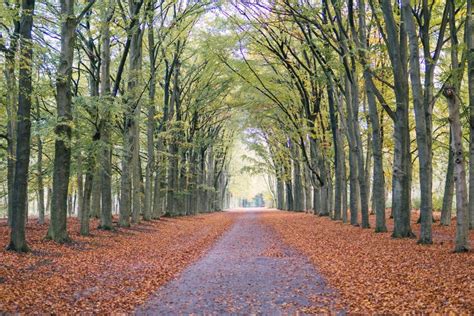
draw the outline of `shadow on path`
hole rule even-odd
[[[284,245],[273,231],[258,220],[262,210],[244,211],[233,226],[214,246],[203,258],[189,267],[175,280],[162,287],[147,302],[135,312],[139,315],[174,314],[273,314],[303,314],[307,311],[316,311],[337,312],[334,299],[337,294],[326,285],[322,277],[305,257]]]

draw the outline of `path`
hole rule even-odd
[[[326,285],[322,278],[305,257],[282,244],[274,233],[260,222],[261,210],[252,210],[243,212],[231,229],[225,234],[203,258],[189,267],[175,280],[160,288],[156,294],[152,296],[146,304],[137,310],[138,315],[175,314],[227,314],[231,313],[244,314],[293,314],[309,306],[318,306],[334,311],[333,302],[334,293]]]

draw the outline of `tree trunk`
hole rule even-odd
[[[365,161],[359,123],[359,94],[358,79],[355,65],[353,65],[353,82],[351,91],[352,93],[352,103],[353,111],[352,122],[354,135],[355,147],[355,156],[356,154],[358,172],[357,173],[359,195],[358,193],[361,215],[361,228],[370,228],[369,219],[368,192],[365,170]]]
[[[8,122],[7,123],[7,138],[8,142],[7,153],[7,190],[8,198],[7,196],[8,214],[8,224],[11,228],[11,224],[13,216],[13,193],[15,166],[16,144],[17,113],[18,107],[18,97],[17,80],[15,76],[16,61],[15,60],[17,49],[19,27],[20,25],[18,20],[15,24],[15,28],[14,33],[11,37],[11,43],[9,48],[5,55],[5,79],[7,88],[6,97],[6,105]]]
[[[346,121],[347,129],[346,134],[349,145],[349,178],[350,194],[349,198],[350,200],[349,204],[350,210],[350,221],[351,225],[358,226],[359,197],[358,194],[358,173],[357,154],[355,142],[356,142],[354,138],[355,136],[352,126],[352,113],[351,98],[352,100],[351,85],[349,84],[349,80],[346,76],[346,100],[347,116]]]
[[[100,189],[101,182],[100,175],[100,171],[97,165],[97,160],[95,152],[88,154],[92,156],[90,158],[92,165],[92,171],[93,173],[91,202],[89,212],[89,216],[92,218],[100,218],[101,210],[101,187]],[[96,149],[94,147],[94,152]],[[96,141],[98,140],[93,140]]]
[[[83,200],[84,194],[83,172],[82,167],[82,157],[80,153],[77,158],[77,188],[78,202],[77,215],[79,219],[81,219],[83,210],[84,210]]]
[[[423,91],[421,83],[419,47],[418,36],[410,4],[408,0],[403,0],[402,5],[404,25],[408,35],[410,51],[410,66],[409,70],[411,81],[413,100],[415,112],[416,132],[416,139],[418,147],[419,170],[421,199],[420,212],[420,220],[421,224],[420,231],[420,235],[418,243],[423,244],[432,244],[432,209],[431,156],[430,149],[428,144],[427,125],[425,113],[425,107],[423,101]]]
[[[313,209],[312,202],[312,193],[311,176],[311,172],[308,167],[305,163],[304,170],[304,179],[305,199],[305,211],[308,211]]]
[[[132,199],[132,222],[136,223],[140,222],[140,217],[142,209],[142,177],[140,161],[140,127],[141,103],[138,89],[140,89],[140,82],[142,59],[142,30],[138,25],[133,33],[131,42],[130,59],[129,72],[130,70],[128,89],[132,96],[129,102],[132,102],[133,112],[132,141],[133,142],[132,151],[132,186],[133,190]],[[130,3],[135,3],[132,0]]]
[[[469,97],[469,108],[470,114],[469,118],[470,126],[470,131],[469,176],[469,207],[470,229],[474,229],[474,14],[473,12],[474,0],[467,0],[467,11],[466,30],[465,34],[468,57],[468,75]]]
[[[21,65],[19,73],[19,90],[18,103],[16,140],[16,158],[13,187],[11,214],[11,227],[10,242],[7,249],[19,252],[26,252],[29,250],[26,242],[25,229],[25,223],[27,215],[28,187],[28,174],[30,158],[31,115],[32,74],[33,52],[32,39],[31,35],[32,31],[35,0],[24,0],[22,3],[22,13],[19,32],[20,38],[20,59]]]
[[[452,148],[454,156],[454,174],[456,189],[456,223],[455,252],[465,252],[469,250],[469,213],[466,180],[466,175],[464,157],[464,152],[462,144],[462,129],[459,111],[460,103],[454,87],[447,86],[443,92],[444,96],[448,99],[449,111],[449,118],[451,126]]]
[[[56,82],[57,124],[55,131],[56,136],[55,145],[55,154],[53,172],[53,185],[51,219],[47,237],[57,242],[65,242],[70,240],[67,231],[67,203],[69,184],[71,157],[72,109],[71,92],[71,86],[72,68],[74,53],[75,39],[76,19],[74,15],[74,0],[61,0],[61,15],[63,18],[61,25],[61,52],[57,74]]]
[[[43,144],[39,131],[36,136],[37,150],[38,150],[37,157],[37,180],[38,202],[38,222],[40,225],[44,224],[45,216],[45,205],[44,192],[43,169]],[[39,103],[37,100],[36,105],[36,119],[38,123],[41,119],[41,115],[40,110]]]
[[[454,192],[454,155],[451,148],[453,147],[452,140],[452,133],[450,130],[449,153],[448,165],[447,167],[444,192],[440,224],[444,226],[449,226],[451,223],[451,217],[452,207]]]
[[[80,233],[83,237],[89,235],[90,209],[91,211],[91,196],[92,196],[94,176],[90,160],[87,168],[83,196],[79,196],[79,199],[82,199],[82,211],[79,218],[80,220]]]
[[[102,152],[99,158],[100,162],[98,164],[100,177],[101,203],[100,224],[99,229],[112,230],[112,165],[112,147],[110,138],[111,120],[111,115],[109,107],[112,100],[110,94],[111,90],[110,75],[110,29],[109,25],[113,16],[115,3],[114,0],[111,0],[107,9],[102,13],[101,48],[101,57],[100,76],[101,80],[100,85],[100,94],[103,100],[107,104],[99,125],[99,130],[102,147]]]
[[[155,165],[154,138],[156,124],[155,119],[156,112],[155,107],[156,74],[155,65],[155,51],[154,28],[153,24],[154,10],[154,5],[155,1],[150,1],[150,5],[147,13],[148,42],[150,70],[149,94],[149,98],[147,118],[147,161],[145,175],[145,201],[143,213],[143,218],[147,221],[152,218],[154,173]]]
[[[300,212],[304,210],[304,194],[303,189],[301,169],[300,158],[300,153],[297,146],[290,140],[290,149],[292,153],[293,173],[293,178],[294,190],[293,188],[294,196],[294,211]]]
[[[137,144],[136,135],[138,135],[139,129],[136,125],[139,114],[137,110],[139,107],[138,93],[137,88],[140,65],[141,65],[141,31],[139,25],[132,27],[130,50],[129,71],[128,90],[127,107],[124,120],[122,168],[121,183],[120,216],[119,225],[125,227],[130,226],[130,210],[132,210],[133,221],[138,222],[141,204],[140,197],[140,182],[138,170],[138,160],[139,148],[136,148]],[[130,1],[130,11],[134,20],[138,19],[139,12],[142,2],[136,2]],[[133,185],[133,195],[132,192],[132,183]]]
[[[333,140],[335,169],[335,186],[334,207],[334,211],[333,220],[341,220],[342,216],[342,198],[343,192],[342,187],[343,183],[342,174],[342,170],[345,166],[344,167],[345,162],[341,160],[341,151],[344,150],[341,144],[342,140],[339,133],[339,128],[336,114],[335,103],[334,89],[332,79],[328,84],[327,92],[328,96],[329,111],[330,117],[332,136]]]
[[[392,5],[390,0],[382,0],[381,6],[385,21],[388,51],[391,62],[394,77],[395,95],[397,105],[396,108],[394,124],[394,151],[392,185],[392,210],[394,218],[394,230],[392,236],[395,238],[410,238],[414,237],[411,227],[411,156],[410,147],[408,94],[409,96],[407,66],[407,42],[406,35],[403,24],[399,29],[393,15]]]

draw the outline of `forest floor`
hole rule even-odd
[[[68,225],[70,235],[74,241],[68,244],[60,245],[44,240],[48,225],[39,225],[32,219],[27,226],[28,243],[32,251],[27,254],[18,254],[6,251],[4,247],[0,250],[0,313],[46,314],[109,313],[131,312],[138,306],[144,303],[151,294],[204,254],[210,247],[233,223],[238,214],[220,213],[178,218],[164,218],[158,221],[143,222],[128,229],[121,228],[114,231],[100,231],[92,228],[90,237],[80,237],[77,219],[70,219]],[[1,222],[0,227],[0,245],[7,245],[9,234],[6,222]],[[90,228],[97,227],[97,221],[93,221]]]
[[[82,237],[77,234],[79,223],[71,218],[69,227],[74,243],[59,245],[44,240],[47,225],[28,224],[27,234],[32,253],[18,254],[0,250],[0,312],[45,313],[100,313],[175,314],[188,314],[200,312],[219,314],[286,314],[337,313],[341,311],[352,313],[448,312],[470,314],[474,309],[474,253],[452,254],[455,223],[448,227],[440,227],[438,222],[433,224],[434,245],[424,246],[416,244],[416,239],[395,240],[387,233],[377,234],[371,229],[363,229],[309,214],[264,210],[235,211],[147,222],[125,229],[108,232],[92,230],[92,237]],[[0,244],[7,245],[8,229],[5,223],[0,223]],[[471,232],[471,245],[474,245],[474,232]],[[420,226],[413,222],[415,234]],[[388,228],[392,229],[393,222],[388,219]]]
[[[474,252],[458,254],[452,253],[454,247],[455,221],[448,227],[439,227],[439,221],[433,224],[433,245],[417,245],[417,239],[393,239],[390,232],[377,234],[371,229],[365,229],[333,221],[326,217],[319,217],[306,213],[269,212],[262,215],[263,222],[274,229],[285,243],[306,255],[327,280],[329,285],[338,291],[347,311],[351,313],[415,313],[470,314],[474,311]],[[419,225],[415,223],[419,213],[414,211],[412,215],[414,233],[419,235]],[[470,231],[470,246],[474,248],[474,231]],[[389,231],[393,230],[393,220],[387,219],[387,226]],[[370,215],[371,225],[375,227],[375,216]]]

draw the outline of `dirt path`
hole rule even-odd
[[[321,276],[303,256],[282,244],[277,235],[260,221],[263,211],[253,210],[244,213],[233,226],[214,246],[203,258],[189,267],[175,280],[162,287],[147,303],[135,312],[140,315],[147,314],[225,314],[229,313],[248,314],[291,314],[308,311],[336,311],[334,306],[336,293],[327,287]]]

